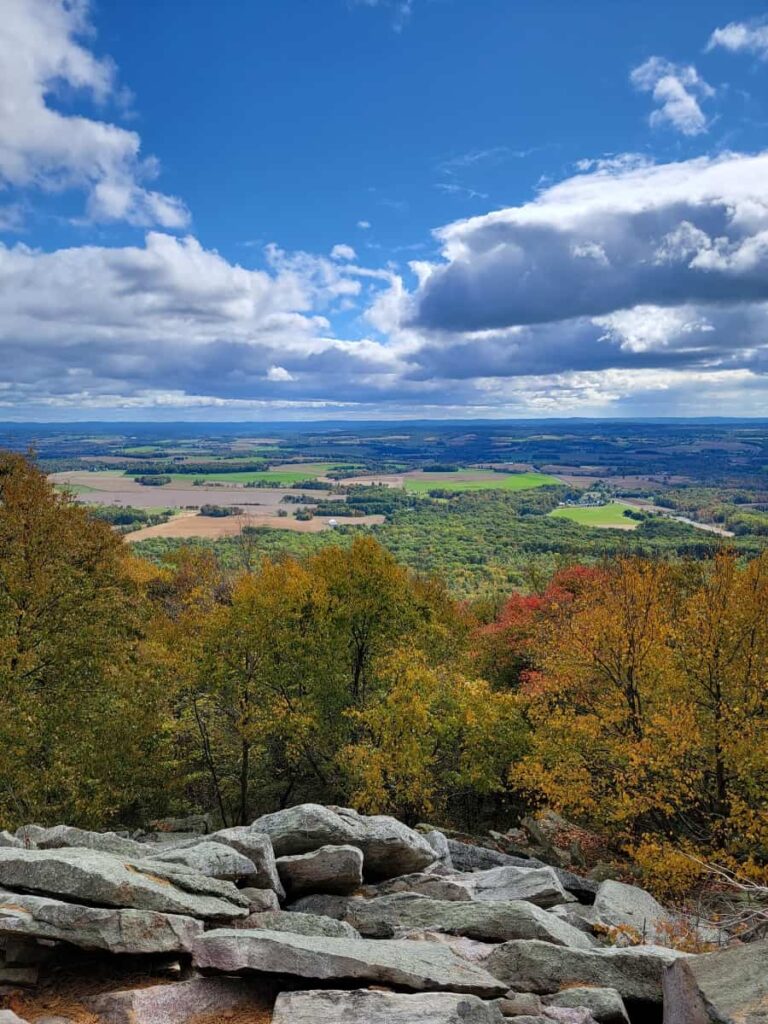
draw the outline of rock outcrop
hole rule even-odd
[[[552,820],[553,835],[541,834],[528,857],[516,830],[488,836],[511,853],[476,845],[427,825],[414,830],[387,816],[365,816],[345,808],[307,804],[262,816],[251,825],[215,830],[208,816],[164,822],[151,833],[99,833],[68,826],[25,826],[14,836],[0,831],[0,1008],[5,994],[65,975],[73,963],[87,965],[90,992],[81,1000],[82,1013],[105,1024],[194,1024],[197,1020],[265,1019],[274,1003],[274,1024],[499,1024],[508,1018],[521,1024],[637,1024],[659,1020],[663,993],[665,1024],[768,1024],[768,943],[757,943],[714,954],[693,956],[659,945],[616,946],[611,942],[667,941],[680,920],[639,887],[608,880],[599,883],[570,870],[578,862],[565,856],[562,819]],[[94,995],[92,978],[115,976],[110,956],[168,978],[130,977],[129,987]],[[23,1000],[0,1010],[0,1019],[14,1020]],[[20,1010],[38,1024],[47,1018]]]

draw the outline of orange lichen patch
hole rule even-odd
[[[139,874],[160,885],[171,886],[173,883],[167,879],[156,875],[150,871],[144,869],[138,865],[127,863],[123,864],[126,870]]]

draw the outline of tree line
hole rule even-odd
[[[520,814],[543,805],[562,811],[659,870],[678,850],[694,850],[760,866],[768,860],[768,553],[746,561],[723,549],[713,559],[669,562],[628,556],[561,570],[535,593],[511,595],[504,604],[457,602],[439,579],[415,575],[369,536],[298,557],[260,558],[241,570],[223,568],[209,548],[182,548],[157,565],[135,556],[107,524],[96,520],[18,454],[0,458],[0,828],[36,820],[112,828],[191,809],[214,810],[225,825],[250,821],[258,813],[310,799],[461,827],[511,826]]]

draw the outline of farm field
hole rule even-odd
[[[305,494],[313,500],[341,500],[340,496],[330,494],[323,490],[304,491],[286,487],[248,489],[228,481],[231,485],[194,486],[192,475],[179,475],[178,480],[164,486],[155,487],[139,484],[133,478],[114,471],[82,471],[77,470],[52,474],[51,479],[59,487],[65,486],[72,489],[82,503],[137,507],[147,509],[160,507],[182,509],[197,508],[206,503],[228,506],[242,506],[250,511],[266,508],[276,511],[286,494],[297,495]]]
[[[344,480],[345,484],[371,484],[378,483],[397,488],[403,488],[410,493],[427,494],[433,490],[445,490],[457,493],[485,490],[519,491],[549,485],[555,485],[560,482],[555,476],[534,472],[501,473],[488,470],[472,469],[464,469],[453,472],[426,472],[422,470],[415,470],[402,473],[365,476]]]
[[[628,530],[635,530],[640,522],[624,516],[624,511],[633,507],[623,502],[613,502],[602,506],[581,508],[577,507],[557,508],[549,514],[554,517],[567,519],[579,525],[596,528],[610,528]]]
[[[134,543],[155,538],[198,538],[214,540],[238,535],[244,527],[259,527],[303,533],[319,533],[332,529],[327,516],[320,516],[304,521],[283,517],[266,512],[262,515],[248,514],[242,516],[214,517],[200,516],[193,513],[183,513],[164,523],[135,531],[126,535],[126,542]],[[360,517],[335,517],[338,525],[368,526],[379,525],[386,519],[382,514]]]

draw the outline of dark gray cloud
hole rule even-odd
[[[688,303],[712,304],[768,300],[768,153],[753,157],[730,155],[714,160],[701,159],[679,164],[601,170],[572,178],[544,192],[535,202],[453,224],[436,232],[444,247],[444,262],[434,266],[416,296],[410,322],[419,328],[472,331],[603,315],[641,305],[676,306]]]

